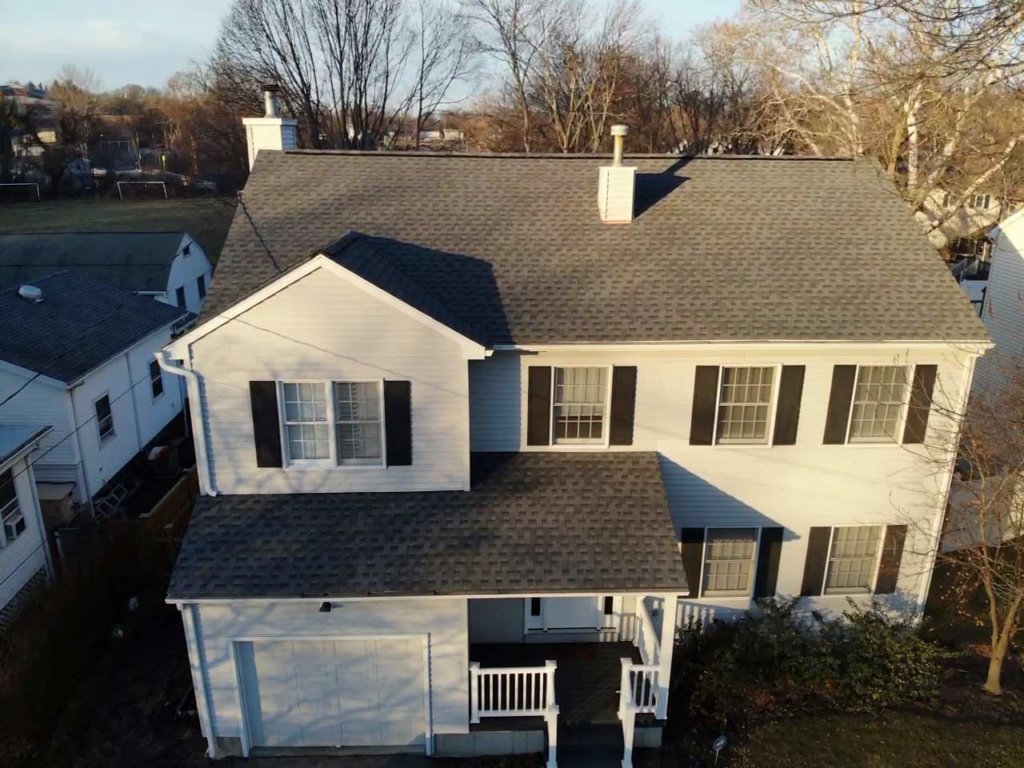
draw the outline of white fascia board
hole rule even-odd
[[[876,350],[880,347],[895,347],[942,350],[957,349],[977,356],[994,347],[994,342],[981,340],[961,341],[882,340],[874,341],[802,341],[796,340],[724,342],[709,340],[705,341],[670,341],[603,343],[494,344],[493,351],[552,352],[603,352],[674,351],[690,351],[703,348],[712,348],[717,350],[747,352],[771,350],[776,351],[825,351],[833,349],[854,350]]]
[[[986,233],[990,238],[995,239],[1003,232],[1015,225],[1024,218],[1024,207],[1021,208],[1002,221],[998,222],[989,229]]]
[[[218,315],[168,344],[165,348],[174,359],[187,359],[186,350],[193,344],[299,280],[318,270],[323,269],[336,275],[457,343],[467,359],[484,359],[490,353],[486,347],[441,323],[338,264],[321,252],[312,258],[291,269],[272,282],[222,312]]]
[[[309,604],[357,602],[374,602],[395,600],[502,599],[551,598],[602,597],[610,595],[639,596],[670,594],[685,597],[681,591],[668,590],[664,587],[653,587],[646,589],[611,589],[600,591],[581,591],[571,592],[545,591],[502,593],[404,594],[360,596],[284,597],[236,598],[166,598],[165,603],[175,605],[227,605],[239,603],[250,605],[263,605],[277,603],[304,603]]]
[[[173,326],[181,319],[179,318],[155,329],[126,347],[122,349],[84,373],[71,382],[66,385],[69,389],[77,387],[81,384],[90,376],[111,362],[134,350],[138,347],[144,344],[147,340],[156,335],[165,332],[169,333],[173,331]]]

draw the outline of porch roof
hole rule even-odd
[[[169,586],[168,600],[540,593],[642,591],[688,591],[655,452],[583,453],[473,453],[471,491],[261,495],[227,495],[199,498]]]

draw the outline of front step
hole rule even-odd
[[[560,724],[558,729],[559,751],[564,747],[614,747],[617,751],[620,758],[623,746],[623,734],[621,724],[580,725]]]

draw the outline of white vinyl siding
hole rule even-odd
[[[555,367],[552,404],[555,444],[569,443],[600,444],[605,443],[608,400],[608,367]]]
[[[329,430],[327,408],[326,387],[323,383],[286,382],[281,385],[287,455],[290,462],[330,460]]]
[[[774,367],[723,367],[721,373],[721,384],[718,409],[717,443],[729,443],[763,444],[768,442],[770,412],[773,399]]]
[[[907,400],[908,386],[908,368],[904,366],[859,366],[852,402],[849,430],[849,442],[880,442],[897,441],[902,422],[904,406]]]
[[[757,537],[758,531],[754,528],[710,528],[706,530],[705,541],[703,584],[703,597],[744,596],[751,595]]]
[[[334,382],[337,455],[339,464],[366,465],[382,464],[383,458],[382,406],[381,386],[379,382]]]
[[[879,548],[882,526],[853,526],[833,528],[829,559],[826,576],[824,594],[847,594],[866,593],[872,591],[878,566]]]

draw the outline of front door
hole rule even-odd
[[[572,631],[598,630],[603,626],[604,618],[601,597],[568,597],[532,598],[540,602],[538,615],[537,604],[530,599],[526,599],[527,630],[567,631]]]

